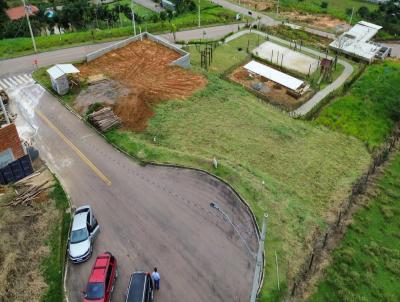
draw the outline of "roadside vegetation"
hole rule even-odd
[[[398,284],[398,278],[400,274],[400,240],[399,236],[400,222],[398,218],[400,213],[399,198],[400,200],[400,188],[399,184],[400,174],[400,154],[397,154],[384,173],[382,179],[378,181],[375,195],[353,216],[353,220],[338,248],[333,252],[332,261],[323,279],[318,285],[316,291],[308,301],[341,301],[345,302],[362,301],[400,301],[400,288]]]
[[[133,28],[128,13],[125,15],[120,13],[123,23],[123,27],[119,27],[121,23],[117,12],[113,22],[97,21],[93,19],[89,26],[82,25],[68,30],[65,34],[59,35],[42,36],[37,33],[36,40],[37,48],[39,52],[85,44],[90,44],[118,39],[133,35]],[[145,16],[137,15],[136,22],[137,35],[141,31],[147,31],[153,33],[169,32],[192,28],[197,26],[197,11],[185,11],[178,15],[166,15],[166,12],[159,14],[153,13]],[[201,0],[201,23],[203,26],[208,25],[219,25],[234,22],[236,13],[211,3],[207,0]],[[19,56],[33,53],[33,48],[31,39],[29,36],[29,31],[23,33],[24,37],[0,40],[0,58],[6,58]],[[21,34],[16,33],[11,37],[20,36]],[[79,20],[83,19],[79,16]]]
[[[366,144],[370,151],[380,146],[387,138],[390,134],[395,123],[400,120],[400,84],[400,63],[393,61],[387,61],[383,63],[371,65],[346,95],[334,100],[333,103],[324,109],[314,123],[326,126],[330,128],[358,138]]]
[[[70,215],[67,211],[68,205],[68,200],[60,184],[56,181],[54,186],[48,193],[41,195],[37,201],[33,202],[31,206],[5,206],[16,196],[13,186],[0,187],[0,239],[1,243],[0,248],[0,301],[63,301],[64,296],[63,283],[63,277],[66,247],[70,219]],[[54,177],[47,171],[42,173],[48,173],[52,179]]]

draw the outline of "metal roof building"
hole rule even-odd
[[[348,31],[344,33],[334,40],[329,46],[333,49],[337,51],[372,63],[376,57],[383,58],[390,54],[390,49],[382,46],[376,43],[371,42],[371,40],[378,32],[382,27],[365,21],[360,21]]]
[[[248,71],[259,75],[263,77],[281,85],[291,90],[296,91],[304,86],[304,82],[294,77],[279,71],[263,64],[259,63],[255,61],[251,61],[243,67]]]

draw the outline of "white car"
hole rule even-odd
[[[70,260],[75,263],[79,263],[87,260],[91,256],[93,248],[92,245],[100,230],[100,228],[93,214],[91,207],[87,205],[79,207],[76,211],[75,210],[72,227],[69,240],[68,253]]]

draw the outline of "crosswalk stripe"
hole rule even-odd
[[[13,87],[14,85],[8,80],[10,79],[3,79],[3,80],[9,87]]]
[[[23,81],[22,81],[15,76],[14,76],[11,78],[19,84],[23,84],[25,82]]]
[[[5,89],[9,86],[6,84],[5,84],[0,78],[0,86],[4,89]]]
[[[20,75],[16,76],[16,78],[17,78],[21,81],[23,82],[21,83],[26,83],[26,79],[24,78]]]
[[[10,77],[6,79],[12,83],[12,86],[18,86],[18,83],[11,78]]]
[[[32,77],[31,77],[27,74],[22,74],[24,75],[20,75],[30,82],[33,81]]]

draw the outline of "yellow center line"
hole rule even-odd
[[[69,147],[75,151],[78,156],[82,159],[82,161],[88,165],[98,177],[108,185],[111,186],[111,181],[93,164],[76,146],[58,129],[42,112],[36,109],[35,110],[36,114],[62,139]]]

